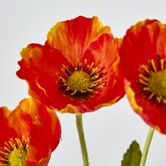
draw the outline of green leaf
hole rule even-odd
[[[141,159],[142,153],[140,149],[139,143],[138,143],[134,140],[131,144],[129,148],[128,148],[126,153],[124,154],[123,159],[121,162],[121,166],[138,166],[140,165],[140,161]]]

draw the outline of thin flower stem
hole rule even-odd
[[[84,134],[82,119],[82,114],[76,114],[76,124],[79,137],[79,140],[82,154],[83,166],[89,166],[88,155],[86,144]]]
[[[141,158],[140,165],[141,166],[145,166],[146,161],[147,157],[147,156],[151,142],[153,137],[154,131],[153,127],[152,129],[151,127],[148,132],[148,133],[144,147],[143,153]]]

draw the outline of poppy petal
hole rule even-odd
[[[54,27],[52,27],[48,34],[47,38],[48,38],[47,42],[50,46],[59,50],[68,60],[72,65],[76,65],[80,60],[84,54],[89,45],[97,39],[103,34],[110,34],[111,32],[110,28],[107,26],[104,27],[97,17],[88,18],[81,16],[78,17],[74,19],[62,22],[58,22]]]

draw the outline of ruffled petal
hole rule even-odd
[[[27,160],[32,159],[33,156],[33,160],[37,162],[41,159],[46,157],[47,156],[56,148],[58,144],[60,139],[61,131],[60,123],[56,114],[53,110],[51,110],[41,103],[38,102],[30,98],[24,100],[20,102],[20,104],[17,108],[13,113],[17,119],[19,119],[27,124],[29,128],[28,132],[30,140],[29,144],[30,148],[29,148],[27,156]],[[24,129],[22,126],[24,125],[20,125],[20,130]]]
[[[14,138],[18,136],[17,132],[13,129],[9,122],[11,120],[9,120],[11,112],[7,107],[0,107],[0,147],[3,147],[5,142],[9,142],[8,141],[10,138]]]
[[[128,30],[123,40],[122,45],[120,51],[122,62],[126,69],[124,70],[126,78],[130,80],[135,81],[139,73],[139,69],[140,65],[145,64],[147,64],[148,60],[152,59],[156,59],[157,55],[160,55],[162,59],[164,56],[164,50],[166,50],[166,47],[164,43],[166,42],[164,35],[166,32],[166,27],[158,21],[156,20],[144,20],[146,21],[139,22]]]
[[[47,38],[48,38],[47,42],[50,46],[59,50],[68,60],[72,65],[74,65],[78,64],[85,52],[89,45],[96,40],[103,34],[110,34],[111,32],[110,28],[106,26],[104,27],[97,17],[88,18],[81,16],[78,17],[74,19],[62,22],[58,22],[54,27],[52,27],[48,34]]]
[[[17,73],[17,74],[20,78],[24,79],[28,82],[30,89],[29,87],[29,92],[31,96],[37,99],[42,101],[47,105],[55,106],[57,103],[57,108],[62,107],[64,107],[68,102],[67,98],[63,95],[59,89],[58,81],[60,73],[62,72],[61,69],[63,65],[68,66],[68,62],[64,57],[59,51],[54,49],[47,46],[43,46],[36,44],[32,44],[27,47],[23,49],[21,53],[22,59],[23,60],[19,61],[20,69]],[[63,98],[63,102],[59,102],[59,100],[62,100]]]
[[[120,39],[114,39],[112,35],[102,35],[99,39],[90,45],[84,56],[85,59],[89,59],[92,63],[94,62],[96,66],[100,68],[103,74],[102,78],[101,78],[104,85],[93,98],[92,98],[87,102],[85,104],[88,109],[95,110],[103,106],[107,106],[115,103],[120,99],[122,98],[124,94],[123,81],[123,73],[120,69],[119,65],[120,61],[119,52],[120,43]]]
[[[164,134],[166,133],[166,123],[165,125],[166,120],[165,105],[161,105],[155,102],[156,103],[154,103],[149,100],[145,99],[145,97],[143,95],[139,94],[130,87],[129,86],[126,90],[126,93],[130,102],[131,105],[136,112],[138,114],[139,114],[146,123],[160,132]]]

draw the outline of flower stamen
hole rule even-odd
[[[139,82],[142,86],[142,90],[148,93],[148,99],[150,100],[154,99],[159,103],[164,102],[162,103],[166,103],[166,70],[165,61],[164,59],[160,59],[160,56],[158,56],[157,59],[157,61],[153,60],[154,59],[149,60],[149,65],[142,65],[140,69],[139,80]]]
[[[103,83],[101,77],[103,76],[103,72],[102,74],[101,71],[99,67],[96,67],[94,63],[88,64],[87,65],[87,60],[85,60],[83,65],[79,64],[74,67],[70,66],[62,66],[62,70],[64,74],[64,76],[60,75],[59,77],[59,81],[60,89],[62,89],[63,90],[65,94],[69,94],[70,97],[79,99],[79,100],[87,97],[93,94],[96,89],[99,89]]]
[[[23,137],[22,138],[21,140],[17,138],[12,138],[7,142],[3,143],[6,145],[2,148],[0,148],[0,165],[5,166],[16,166],[16,165],[20,166],[24,166],[25,165],[26,155],[27,157],[28,143],[29,141]]]

